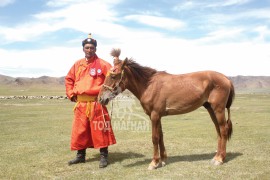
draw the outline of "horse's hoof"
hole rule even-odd
[[[221,161],[215,160],[217,159],[212,159],[211,162],[211,164],[218,166],[223,164],[223,162]]]
[[[151,162],[148,167],[148,170],[153,170],[158,168],[160,164],[160,163],[155,164],[154,162]]]
[[[166,166],[166,162],[165,161],[161,161],[161,165],[162,167]]]
[[[152,170],[156,169],[156,167],[151,165],[149,165],[148,168],[148,170]]]

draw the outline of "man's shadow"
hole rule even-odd
[[[209,161],[214,157],[215,153],[206,153],[202,154],[195,154],[183,155],[169,156],[167,160],[167,164],[171,164],[179,162],[192,162],[205,160],[209,160]],[[139,153],[129,152],[124,153],[120,152],[110,152],[109,155],[109,163],[112,164],[121,162],[127,159],[137,159],[145,157],[145,155]],[[143,165],[147,165],[150,163],[152,159],[150,158],[144,158],[146,159],[136,161],[136,162],[126,165],[122,165],[125,167],[131,167]],[[231,161],[239,156],[241,156],[244,154],[237,152],[228,152],[226,158],[225,163]],[[94,158],[89,158],[91,159],[86,160],[87,162],[98,161],[99,159],[99,154],[94,155]]]
[[[139,153],[129,152],[121,153],[123,152],[109,152],[108,157],[110,165],[111,164],[118,163],[128,159],[136,159],[141,158],[146,156],[144,155]],[[93,155],[94,157],[87,159],[86,158],[86,162],[90,162],[99,161],[100,157],[100,156],[99,152],[98,154]]]

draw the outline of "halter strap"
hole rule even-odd
[[[124,85],[124,86],[126,85],[122,82],[124,74],[124,70],[121,71],[121,76],[120,80],[119,80],[115,87],[108,86],[108,85],[103,84],[102,86],[110,90],[111,91],[113,91],[115,88],[116,87],[118,87],[120,85],[121,81]],[[109,75],[108,73],[107,77]]]

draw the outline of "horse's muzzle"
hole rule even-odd
[[[99,103],[103,105],[107,105],[109,102],[109,98],[105,98],[99,97],[98,102],[99,100]]]

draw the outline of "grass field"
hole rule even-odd
[[[234,129],[232,138],[227,147],[227,160],[222,166],[214,166],[209,163],[215,153],[217,142],[217,137],[214,126],[207,112],[202,108],[188,114],[176,116],[169,116],[162,119],[163,124],[165,143],[168,155],[167,166],[152,171],[146,170],[151,160],[152,154],[151,129],[133,129],[118,125],[115,129],[117,144],[110,147],[109,159],[110,165],[104,169],[99,169],[99,151],[95,149],[87,149],[87,163],[70,166],[66,163],[75,157],[75,152],[71,152],[69,148],[72,119],[72,109],[74,104],[67,100],[45,99],[26,99],[8,100],[0,99],[0,179],[270,179],[270,169],[270,98],[270,94],[237,94],[232,109],[232,118]],[[115,105],[113,113],[113,122],[119,122],[132,121],[143,122],[147,119],[139,105],[135,104],[130,112],[120,111],[129,116],[121,120]],[[31,89],[26,91],[17,91],[23,93],[35,93],[27,95],[41,95],[42,91]],[[14,91],[1,95],[14,95]],[[54,92],[48,92],[42,95],[52,95]],[[57,91],[57,95],[64,95]]]

